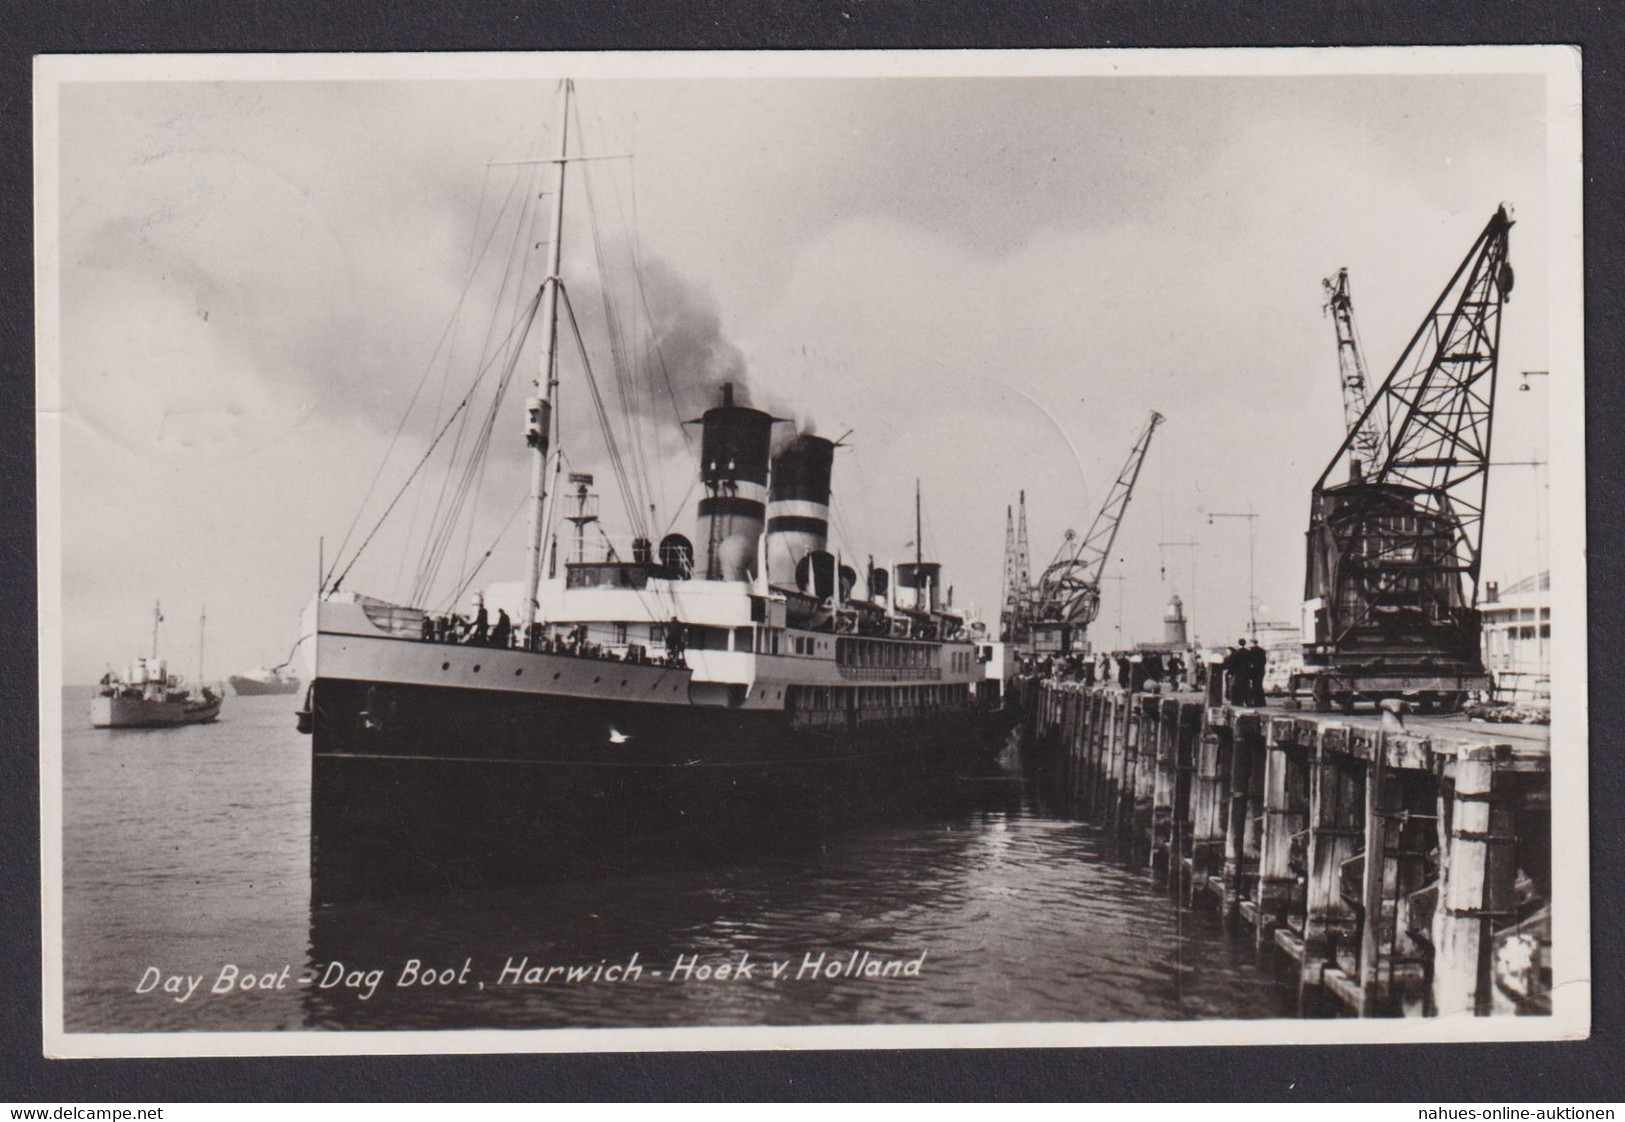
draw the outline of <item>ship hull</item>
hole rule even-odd
[[[1001,744],[1002,714],[949,710],[900,722],[804,726],[787,711],[748,711],[366,681],[319,679],[309,695],[313,737],[312,872],[318,895],[337,897],[425,882],[450,888],[471,878],[534,878],[604,869],[648,869],[665,862],[737,858],[742,851],[817,843],[824,831],[857,818],[893,817],[922,811],[952,798],[959,777],[991,771]]]
[[[240,676],[230,676],[229,682],[235,694],[242,696],[285,695],[297,693],[301,683],[296,679],[266,680]]]
[[[91,714],[92,726],[98,728],[158,728],[213,722],[218,716],[222,705],[218,699],[208,702],[188,701],[152,700],[136,698],[99,696],[92,699]]]

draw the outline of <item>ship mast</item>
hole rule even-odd
[[[560,279],[562,227],[571,80],[564,80],[559,120],[559,147],[555,167],[546,276],[543,282],[541,314],[541,351],[534,393],[527,401],[526,441],[532,453],[529,526],[521,633],[526,633],[536,620],[545,526],[546,477],[551,421],[551,394],[555,383],[558,298]]]
[[[158,640],[159,626],[162,621],[161,608],[161,601],[155,600],[152,645],[152,659],[156,661],[158,654]]]
[[[923,564],[923,545],[921,507],[921,490],[920,481],[917,477],[916,482],[916,532],[915,536],[916,556],[916,566]]]

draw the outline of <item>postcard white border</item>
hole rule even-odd
[[[900,1048],[1053,1047],[1525,1041],[1585,1038],[1591,1014],[1586,607],[1582,174],[1580,53],[1577,47],[1545,46],[964,51],[562,53],[40,56],[34,68],[37,469],[40,648],[42,955],[44,1050],[50,1057],[113,1057]],[[1528,74],[1546,79],[1548,115],[1551,590],[1557,640],[1552,647],[1552,736],[1554,1013],[1548,1017],[1070,1023],[361,1032],[331,1031],[89,1034],[64,1031],[62,929],[60,373],[58,91],[61,84],[86,81],[541,80],[563,77],[614,79],[1096,76],[1275,76],[1330,75]]]

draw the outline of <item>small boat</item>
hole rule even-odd
[[[234,692],[240,696],[285,695],[297,692],[301,683],[297,675],[288,671],[285,666],[267,668],[263,667],[240,674],[230,676],[228,680]]]
[[[169,673],[166,662],[158,656],[158,634],[163,618],[160,605],[155,604],[154,612],[152,656],[136,658],[124,677],[111,670],[102,676],[91,706],[91,724],[97,728],[151,728],[212,722],[218,717],[223,699],[220,692],[205,686],[191,688],[180,675]],[[203,624],[200,619],[199,665],[201,669]]]

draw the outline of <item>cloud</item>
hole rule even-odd
[[[1512,254],[1520,276],[1504,339],[1506,368],[1544,368],[1544,110],[1524,79],[1402,79],[583,83],[583,111],[601,152],[637,158],[582,165],[566,213],[569,288],[607,404],[635,418],[616,432],[664,526],[687,530],[693,510],[693,458],[675,420],[697,416],[730,379],[759,406],[851,440],[836,456],[837,533],[851,551],[891,552],[912,536],[913,477],[923,478],[928,533],[964,599],[997,600],[1004,507],[1028,490],[1035,567],[1048,560],[1066,527],[1084,528],[1151,407],[1166,413],[1118,547],[1126,630],[1157,628],[1166,587],[1159,541],[1201,539],[1188,603],[1199,631],[1234,630],[1246,597],[1241,524],[1207,526],[1197,511],[1257,508],[1260,597],[1289,608],[1300,592],[1307,489],[1335,445],[1341,416],[1331,327],[1320,316],[1319,278],[1348,265],[1373,370],[1383,374],[1484,219],[1503,197],[1520,207]],[[223,658],[274,648],[313,581],[315,536],[336,549],[403,414],[407,421],[361,529],[395,492],[484,364],[494,362],[468,412],[485,416],[498,372],[511,360],[515,382],[497,408],[482,497],[460,528],[452,569],[495,539],[525,486],[519,406],[539,356],[500,345],[542,278],[537,171],[485,165],[545,150],[546,87],[511,83],[276,83],[82,85],[63,91],[61,231],[67,541],[82,664],[139,648],[141,625],[102,627],[137,588],[241,606]],[[407,585],[456,433],[358,568],[352,588]],[[573,343],[564,339],[559,405],[572,466],[599,472],[609,520],[619,506]],[[491,576],[517,571],[513,532],[486,565]],[[1538,440],[1541,426],[1509,412],[1508,440]],[[619,372],[601,296],[617,297]],[[586,221],[592,211],[623,234],[596,243]]]

